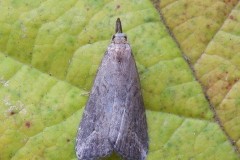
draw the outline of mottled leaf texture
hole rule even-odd
[[[240,0],[194,0],[190,1],[186,0],[161,0],[155,4],[165,20],[166,24],[177,40],[182,50],[195,72],[196,77],[201,83],[207,97],[213,108],[217,122],[222,128],[237,151],[240,152],[240,99],[239,95],[240,91],[239,85],[240,73]]]
[[[99,66],[114,31],[115,20],[119,17],[124,25],[124,31],[128,36],[128,40],[131,45],[140,78],[141,86],[147,119],[149,140],[148,160],[239,160],[238,154],[233,148],[232,140],[240,147],[239,134],[239,114],[239,81],[235,82],[239,75],[239,69],[237,71],[239,47],[239,0],[161,0],[160,7],[166,23],[162,21],[151,1],[146,0],[29,0],[0,0],[0,142],[0,160],[77,160],[74,147],[77,131],[83,110]],[[209,88],[209,95],[213,95],[213,102],[218,108],[217,112],[211,109],[202,89],[205,85]],[[198,79],[203,83],[198,82],[191,69],[182,56],[184,52],[197,72]],[[121,159],[114,154],[105,159],[109,160]],[[220,115],[221,121],[214,120],[214,115]],[[171,33],[166,28],[167,24]],[[175,41],[171,36],[175,35]],[[219,93],[215,97],[214,93]]]
[[[148,148],[148,144],[147,125],[145,112],[138,74],[135,62],[132,54],[130,45],[127,41],[127,36],[122,33],[122,29],[120,19],[118,19],[116,23],[116,34],[113,36],[112,41],[107,50],[100,66],[94,82],[93,87],[88,100],[78,132],[76,144],[76,153],[79,160],[83,160],[94,159],[106,156],[110,154],[114,151],[120,154],[124,159],[133,160],[145,160]]]

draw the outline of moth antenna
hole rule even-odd
[[[116,24],[115,33],[122,33],[122,28],[120,18],[117,18]]]

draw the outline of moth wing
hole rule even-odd
[[[129,79],[126,90],[126,97],[124,109],[122,116],[121,128],[119,130],[118,136],[115,143],[114,148],[114,150],[124,157],[125,158],[131,160],[145,160],[147,154],[148,148],[148,142],[147,125],[143,99],[141,92],[140,82],[137,70],[134,59],[131,52],[131,56],[129,60],[129,64],[127,68]]]
[[[102,157],[106,156],[112,152],[112,147],[109,142],[107,138],[103,137],[102,137],[101,133],[94,131],[91,135],[87,137],[86,141],[81,144],[82,145],[77,145],[76,149],[77,151],[77,156],[79,160],[93,160],[97,158],[98,157]]]
[[[136,134],[135,132],[129,131],[128,131],[126,136],[122,136],[115,145],[115,150],[123,157],[130,160],[144,160],[146,159],[147,151],[144,147],[139,138]]]
[[[105,125],[106,117],[104,116],[104,112],[105,104],[107,101],[108,97],[106,96],[107,88],[105,83],[102,77],[104,77],[106,66],[103,65],[107,63],[105,63],[108,59],[107,52],[106,52],[104,57],[100,66],[94,82],[94,84],[84,111],[82,120],[81,121],[77,136],[75,149],[78,159],[95,159],[99,157],[103,157],[109,155],[113,150],[113,148],[109,141],[109,139],[107,133],[104,129],[106,129]]]
[[[87,104],[83,116],[78,134],[76,148],[76,152],[79,159],[89,159],[103,157],[110,154],[113,150],[119,153],[124,158],[132,160],[144,160],[146,156],[148,148],[148,143],[147,126],[145,112],[138,74],[131,50],[128,50],[126,54],[131,56],[125,61],[124,57],[119,59],[123,61],[119,65],[114,62],[114,54],[106,52],[98,72]]]

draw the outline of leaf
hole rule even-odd
[[[211,109],[200,84],[195,78],[191,69],[182,56],[181,51],[167,30],[151,2],[146,0],[120,1],[122,2],[104,0],[104,1],[85,0],[81,1],[73,0],[49,0],[45,1],[35,0],[5,0],[0,2],[0,9],[2,13],[0,17],[0,121],[0,159],[11,159],[15,160],[28,159],[76,159],[74,148],[76,134],[83,110],[99,64],[114,31],[114,24],[117,17],[121,18],[124,32],[127,33],[138,66],[147,114],[148,128],[150,139],[149,160],[166,159],[238,159],[238,156],[228,138],[214,118],[214,110]],[[110,159],[115,159],[115,154]]]
[[[190,2],[184,0],[178,1],[171,1],[165,0],[158,3],[163,16],[167,24],[174,35],[184,53],[189,59],[197,78],[203,86],[207,96],[208,96],[213,107],[219,124],[229,137],[229,139],[237,149],[239,154],[240,148],[240,118],[240,104],[238,92],[240,91],[239,79],[240,77],[239,65],[240,60],[239,56],[240,50],[239,43],[240,45],[240,2],[236,0],[226,1],[208,0],[203,3],[199,0],[195,0]]]

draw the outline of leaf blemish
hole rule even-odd
[[[32,127],[31,126],[31,124],[28,120],[26,123],[25,121],[25,126],[28,128]]]
[[[10,115],[12,115],[16,114],[13,110],[12,112],[11,110]]]
[[[231,15],[228,17],[232,20],[235,20],[235,17],[232,15]]]
[[[209,29],[211,26],[212,25],[208,24],[205,26]]]

